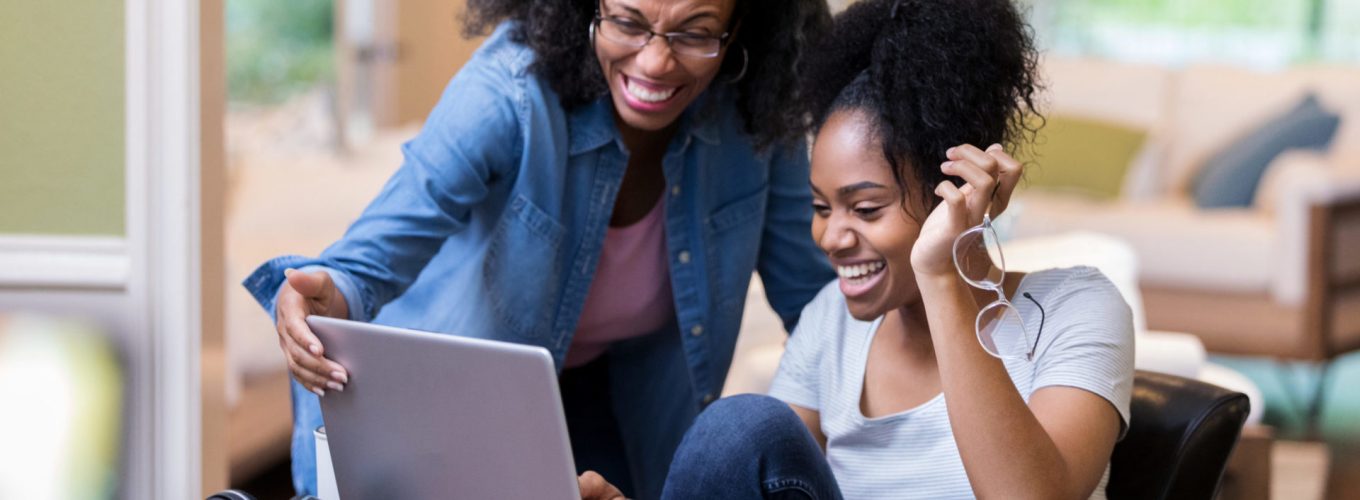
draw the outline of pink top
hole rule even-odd
[[[565,361],[565,367],[570,368],[584,365],[601,355],[612,342],[651,333],[665,326],[675,315],[668,269],[664,225],[664,195],[655,207],[639,221],[629,226],[608,228],[595,276],[588,293],[580,319]]]

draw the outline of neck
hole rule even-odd
[[[615,111],[614,120],[624,144],[632,156],[645,155],[661,155],[678,129],[678,120],[659,130],[643,130],[628,125]]]
[[[877,334],[886,336],[886,345],[896,349],[900,349],[913,357],[934,359],[934,346],[926,316],[924,303],[919,299],[887,312]]]

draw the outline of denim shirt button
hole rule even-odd
[[[681,191],[681,187],[678,185],[674,185],[671,189],[671,194],[673,197],[677,197],[680,195]]]
[[[695,325],[690,329],[690,333],[694,336],[701,336],[704,330],[703,325]]]
[[[702,405],[706,406],[710,405],[716,398],[714,394],[709,393],[704,395],[702,399]]]
[[[687,251],[681,251],[678,255],[678,259],[679,263],[684,264],[688,264],[690,261],[690,253]]]

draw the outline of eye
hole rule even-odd
[[[714,41],[714,39],[706,35],[698,33],[680,33],[673,36],[672,40],[676,43],[692,47],[703,47]]]
[[[877,216],[880,212],[883,206],[865,206],[861,205],[854,208],[853,210],[857,216],[865,219],[869,219]]]
[[[621,33],[632,36],[640,35],[646,33],[648,30],[643,24],[631,19],[619,17],[614,17],[609,20],[615,24]]]
[[[820,202],[813,201],[812,205],[813,209],[816,215],[820,217],[826,217],[830,215],[831,208],[827,204]]]

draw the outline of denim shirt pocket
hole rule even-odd
[[[767,199],[768,187],[762,186],[756,192],[742,196],[714,210],[705,220],[708,231],[708,259],[714,272],[710,277],[715,287],[718,306],[723,309],[739,308],[745,300],[745,294],[758,256]]]
[[[561,262],[558,252],[566,231],[562,225],[522,195],[516,195],[493,230],[483,263],[482,285],[500,325],[506,326],[514,340],[541,342],[550,331],[550,323],[557,304]]]

